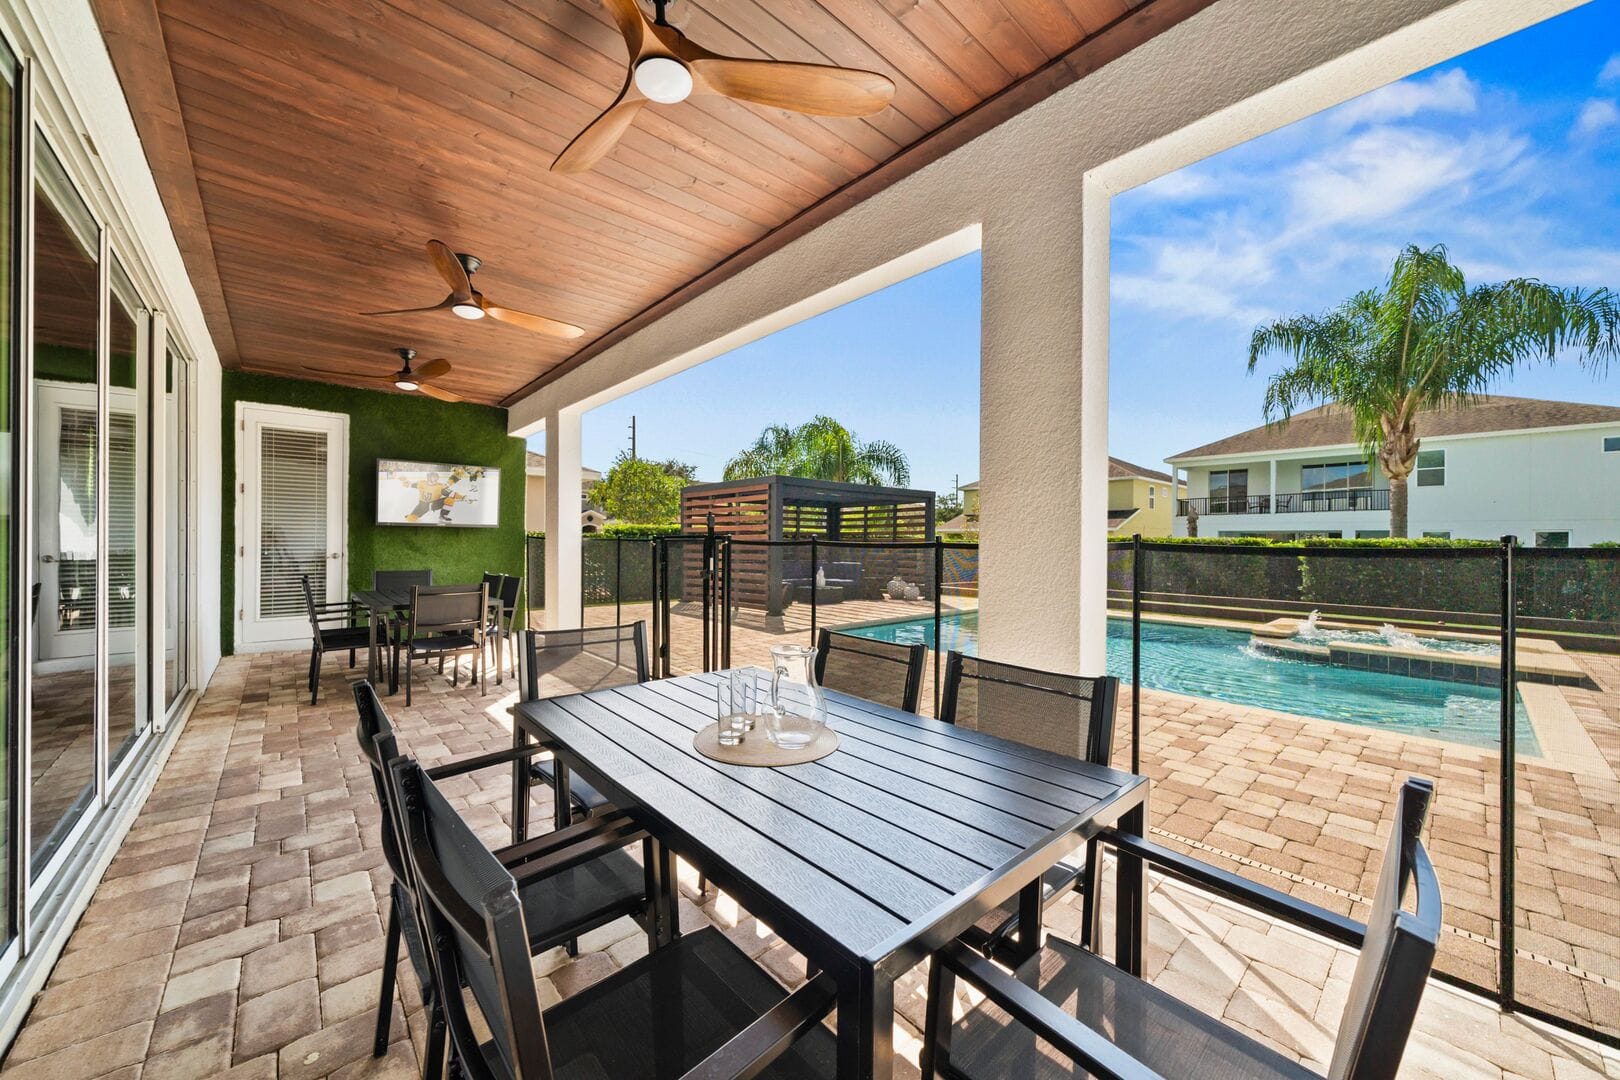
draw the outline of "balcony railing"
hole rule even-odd
[[[1389,489],[1367,488],[1342,491],[1282,493],[1275,496],[1276,513],[1340,512],[1345,511],[1389,511]],[[1272,495],[1249,495],[1241,497],[1209,497],[1178,500],[1177,515],[1185,517],[1191,508],[1200,515],[1268,514],[1272,512]]]
[[[1191,507],[1199,516],[1233,514],[1265,514],[1270,512],[1270,495],[1250,495],[1230,497],[1207,497],[1178,500],[1177,516],[1187,516]]]

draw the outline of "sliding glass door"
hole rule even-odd
[[[164,366],[163,436],[161,448],[154,453],[154,460],[161,454],[164,481],[162,499],[164,581],[164,710],[172,708],[190,684],[187,614],[190,606],[189,555],[191,464],[189,445],[190,364],[171,337],[165,345]]]
[[[148,409],[151,320],[126,272],[115,258],[111,267],[110,328],[107,404],[106,594],[107,694],[109,774],[114,774],[147,728],[150,694],[148,591]]]
[[[33,299],[34,414],[35,570],[31,592],[35,634],[30,721],[30,844],[32,872],[37,876],[58,852],[95,799],[98,762],[97,616],[100,569],[99,364],[103,290],[99,226],[44,137],[35,135]]]

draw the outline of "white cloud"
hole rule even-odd
[[[1620,52],[1610,57],[1601,70],[1597,78],[1598,85],[1605,85],[1620,83]]]
[[[1267,317],[1269,312],[1246,298],[1264,292],[1260,287],[1275,276],[1272,254],[1264,243],[1235,233],[1228,225],[1197,239],[1162,238],[1149,242],[1150,264],[1142,273],[1115,273],[1111,279],[1113,299],[1147,309],[1178,315],[1232,321],[1251,326]]]
[[[1139,190],[1145,195],[1170,200],[1193,199],[1213,193],[1216,186],[1209,176],[1192,165],[1160,177],[1142,186]]]
[[[1479,86],[1460,68],[1454,68],[1424,79],[1406,79],[1375,90],[1340,106],[1330,114],[1334,125],[1344,129],[1365,123],[1376,123],[1409,118],[1423,112],[1436,112],[1461,115],[1473,114],[1478,108]]]
[[[1502,132],[1486,133],[1459,138],[1414,128],[1374,127],[1296,168],[1289,179],[1290,227],[1293,232],[1313,232],[1336,224],[1384,222],[1434,193],[1459,191],[1478,177],[1501,173],[1517,165],[1529,146],[1525,139]]]
[[[1588,137],[1615,125],[1620,122],[1620,107],[1614,99],[1602,98],[1593,98],[1584,102],[1571,133],[1576,137]]]

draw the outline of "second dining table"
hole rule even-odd
[[[566,820],[570,769],[581,774],[669,849],[681,855],[837,982],[838,1077],[887,1078],[893,1073],[894,980],[1016,895],[1020,912],[1019,954],[1031,954],[1040,940],[1041,874],[1109,825],[1139,837],[1145,828],[1150,783],[1146,777],[1109,769],[831,691],[826,693],[830,723],[841,740],[836,751],[818,761],[772,769],[729,764],[706,758],[694,748],[694,734],[714,720],[716,672],[523,702],[514,711],[514,741],[521,747],[536,739],[556,755],[556,820]],[[1141,861],[1123,854],[1115,861],[1115,962],[1135,975],[1141,972],[1147,907]],[[514,767],[514,841],[526,837],[530,770]]]
[[[390,618],[409,614],[412,602],[412,589],[407,586],[353,590],[350,601],[368,611],[369,636],[367,677],[376,685],[385,673],[388,678],[389,694],[398,692],[397,674],[389,663],[379,661],[379,644],[389,647],[385,626]],[[495,646],[496,682],[503,682],[503,635],[496,635]],[[501,598],[491,594],[487,605],[486,618],[500,612]],[[483,583],[474,583],[467,588],[475,588]],[[379,629],[383,631],[383,638],[379,643]]]

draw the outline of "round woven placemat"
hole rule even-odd
[[[718,742],[718,725],[712,722],[694,736],[694,748],[706,757],[727,763],[760,767],[778,767],[805,763],[817,760],[833,752],[839,745],[838,734],[829,727],[823,726],[815,738],[803,747],[789,750],[779,747],[766,739],[762,722],[736,746],[725,746]]]

